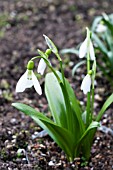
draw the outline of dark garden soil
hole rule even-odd
[[[80,1],[72,0],[1,0],[0,3],[0,170],[37,170],[64,169],[69,170],[73,169],[88,170],[113,170],[113,136],[109,133],[104,133],[98,130],[95,137],[91,152],[91,157],[88,164],[81,159],[83,158],[76,158],[73,163],[68,163],[68,162],[64,153],[53,141],[48,135],[41,138],[32,139],[32,136],[42,130],[38,125],[34,123],[30,117],[26,116],[15,109],[11,105],[12,102],[20,102],[28,104],[34,107],[50,116],[48,106],[46,100],[45,95],[40,96],[32,89],[27,89],[23,94],[15,94],[15,87],[18,79],[25,71],[27,62],[30,58],[37,55],[37,48],[45,50],[47,47],[44,41],[43,34],[45,34],[53,40],[60,50],[64,48],[72,47],[76,47],[84,38],[83,34],[86,26],[90,26],[95,16],[102,14],[103,12],[112,13],[113,0],[78,0]],[[62,57],[65,64],[65,74],[74,89],[77,96],[82,102],[85,102],[84,95],[80,90],[80,86],[83,74],[85,74],[85,68],[79,69],[75,77],[72,79],[71,72],[73,67],[78,61],[78,57],[74,55],[66,55]],[[95,109],[95,113],[98,112],[106,98],[109,88],[108,82],[104,80],[100,72],[98,72],[97,79]],[[113,130],[113,104],[110,109],[106,111],[102,121],[103,125]],[[50,59],[53,65],[57,66],[54,56],[51,56]],[[19,148],[25,151],[20,157],[17,153]],[[44,86],[44,78],[40,78],[42,89]],[[37,68],[38,62],[36,66]]]

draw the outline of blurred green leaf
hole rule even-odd
[[[59,52],[62,54],[66,54],[70,53],[74,54],[79,55],[79,51],[77,49],[73,48],[68,48],[70,49],[66,48],[68,49],[63,49]]]
[[[92,38],[97,45],[97,48],[104,53],[104,55],[108,56],[107,55],[108,51],[105,45],[104,44],[98,37],[95,33],[92,33]]]
[[[81,65],[86,64],[86,60],[82,60],[84,61],[81,61],[74,66],[72,70],[72,76],[74,76],[74,75],[77,70]]]

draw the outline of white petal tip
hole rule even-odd
[[[47,37],[44,33],[43,35],[45,39]]]

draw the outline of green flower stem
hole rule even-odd
[[[41,56],[36,56],[31,59],[32,61],[36,59],[41,58]]]
[[[73,128],[72,123],[73,117],[70,103],[69,97],[66,86],[64,72],[62,64],[62,61],[60,61],[60,66],[62,75],[63,83],[61,86],[64,96],[64,98],[66,106],[67,116],[68,130],[72,132],[73,132]]]
[[[59,61],[60,63],[62,60],[59,54],[57,53],[55,54]]]
[[[94,109],[94,88],[92,86],[92,99],[91,112],[91,117],[90,122],[92,122],[92,116]]]
[[[87,104],[86,109],[87,113],[86,118],[86,129],[89,125],[90,121],[89,122],[90,118],[90,101],[91,93],[89,91],[87,94]],[[90,58],[89,53],[88,51],[87,58],[87,75],[90,69],[90,61],[89,56]]]
[[[85,109],[87,109],[86,122],[86,129],[89,125],[90,121],[89,122],[90,118],[90,95],[91,95],[89,91],[87,94],[87,108]]]
[[[86,109],[87,113],[86,118],[86,129],[89,125],[90,121],[89,122],[90,118],[90,102],[91,94],[89,91],[87,94],[87,104]],[[87,75],[89,73],[90,69],[90,53],[89,52],[90,48],[89,50],[90,46],[90,32],[88,28],[87,30],[88,44],[87,45],[88,49],[87,54]]]
[[[45,62],[54,74],[59,82],[60,84],[62,82],[60,78],[54,69],[50,64],[47,58],[46,58],[42,56],[37,56],[35,57],[34,57],[30,60],[40,59],[38,58],[43,58]]]

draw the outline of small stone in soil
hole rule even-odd
[[[55,164],[54,165],[53,161],[51,161],[47,164],[50,166],[54,166]]]

